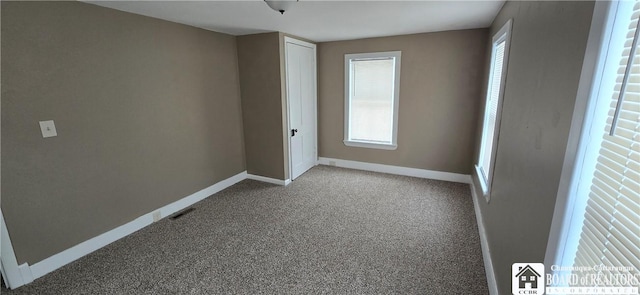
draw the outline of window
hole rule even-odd
[[[475,167],[478,178],[484,194],[488,202],[495,158],[495,147],[497,143],[499,127],[501,103],[504,95],[504,86],[506,78],[506,70],[508,61],[508,57],[511,25],[511,19],[494,35],[492,42],[492,51],[489,78],[486,99],[480,150],[478,162]]]
[[[640,211],[640,87],[639,82],[640,54],[638,50],[638,16],[640,12],[640,3],[620,1],[616,22],[620,22],[614,29],[609,47],[611,54],[605,62],[613,65],[617,72],[602,76],[602,85],[607,88],[601,90],[597,99],[605,102],[594,110],[606,118],[600,122],[594,121],[591,128],[597,130],[594,137],[597,152],[592,156],[591,165],[584,170],[590,175],[582,175],[590,184],[586,194],[576,196],[587,200],[585,209],[580,212],[582,222],[578,223],[580,229],[574,238],[578,240],[573,265],[578,266],[591,266],[595,265],[635,267],[635,276],[640,275]]]
[[[393,150],[397,148],[398,101],[401,57],[401,51],[372,53],[352,54],[345,54],[345,119],[344,142],[346,146],[373,148]]]
[[[640,13],[640,2],[634,1],[611,2],[610,10],[614,12],[608,19],[598,67],[595,76],[592,94],[586,113],[572,182],[576,184],[570,188],[568,206],[564,214],[568,217],[564,222],[567,229],[565,240],[561,240],[555,263],[566,266],[583,267],[602,266],[602,275],[611,276],[624,275],[640,278],[640,191],[640,60],[638,20]],[[592,274],[575,272],[579,276]],[[587,285],[597,284],[587,280]],[[618,287],[628,286],[624,283]]]

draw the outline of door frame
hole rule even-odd
[[[290,137],[291,123],[290,117],[291,109],[289,95],[289,86],[288,84],[289,80],[288,63],[289,65],[288,56],[288,43],[310,48],[313,50],[313,82],[313,98],[314,116],[313,120],[315,125],[313,131],[315,134],[314,147],[315,161],[314,165],[318,165],[318,122],[317,117],[318,117],[317,94],[317,49],[316,44],[311,43],[296,39],[288,36],[284,36],[284,42],[285,77],[286,105],[287,127],[285,131],[287,139],[287,152],[288,156],[286,160],[288,161],[287,165],[289,169],[288,179],[292,181],[294,180],[293,173],[293,165],[291,149],[291,135]]]
[[[14,289],[28,283],[32,280],[21,271],[21,268],[25,269],[29,267],[26,263],[21,266],[18,265],[14,250],[1,209],[0,210],[0,264],[0,268],[2,268],[2,275],[6,286],[10,289]]]

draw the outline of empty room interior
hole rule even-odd
[[[638,49],[640,4],[634,1],[1,1],[0,268],[3,294],[522,294],[598,294],[607,288],[607,294],[638,294],[640,275],[640,53]]]

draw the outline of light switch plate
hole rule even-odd
[[[42,133],[43,138],[52,137],[58,136],[57,135],[57,133],[54,122],[53,120],[49,120],[47,121],[41,121],[39,122]]]

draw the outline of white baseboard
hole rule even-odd
[[[226,179],[184,198],[167,205],[153,212],[160,211],[160,218],[164,218],[171,215],[192,205],[241,181],[246,179],[248,174],[244,171]],[[146,215],[152,215],[152,212],[151,212]]]
[[[247,178],[247,173],[245,171],[226,179],[186,197],[137,218],[132,221],[79,244],[45,259],[36,263],[30,267],[26,263],[18,267],[17,264],[8,267],[3,264],[6,272],[20,275],[22,279],[14,279],[15,284],[11,283],[10,288],[14,289],[28,283],[101,248],[141,229],[153,223],[155,214],[157,219],[167,217],[200,201]],[[5,248],[3,247],[2,261],[15,259],[15,255],[11,246],[10,257],[4,255]],[[3,229],[3,238],[2,242],[5,247],[4,231]]]
[[[318,161],[319,164],[353,169],[377,172],[399,175],[430,179],[454,182],[463,183],[471,183],[470,175],[421,169],[371,163],[346,160],[320,157]]]
[[[21,264],[18,268],[22,277],[23,281],[25,285],[31,283],[35,279],[31,270],[31,269],[27,263]]]
[[[251,174],[247,174],[247,179],[249,179],[263,182],[270,183],[278,185],[285,186],[291,183],[291,179],[281,180],[267,177],[256,175]]]
[[[153,219],[150,214],[145,214],[128,223],[83,242],[65,250],[36,263],[30,267],[33,275],[34,279],[41,277],[63,266],[91,253],[109,244],[129,235],[153,223]]]
[[[482,215],[479,204],[479,196],[477,195],[475,185],[472,178],[470,185],[476,218],[478,228],[482,251],[485,270],[489,292],[490,295],[498,295],[498,290],[491,255],[483,220]]]

